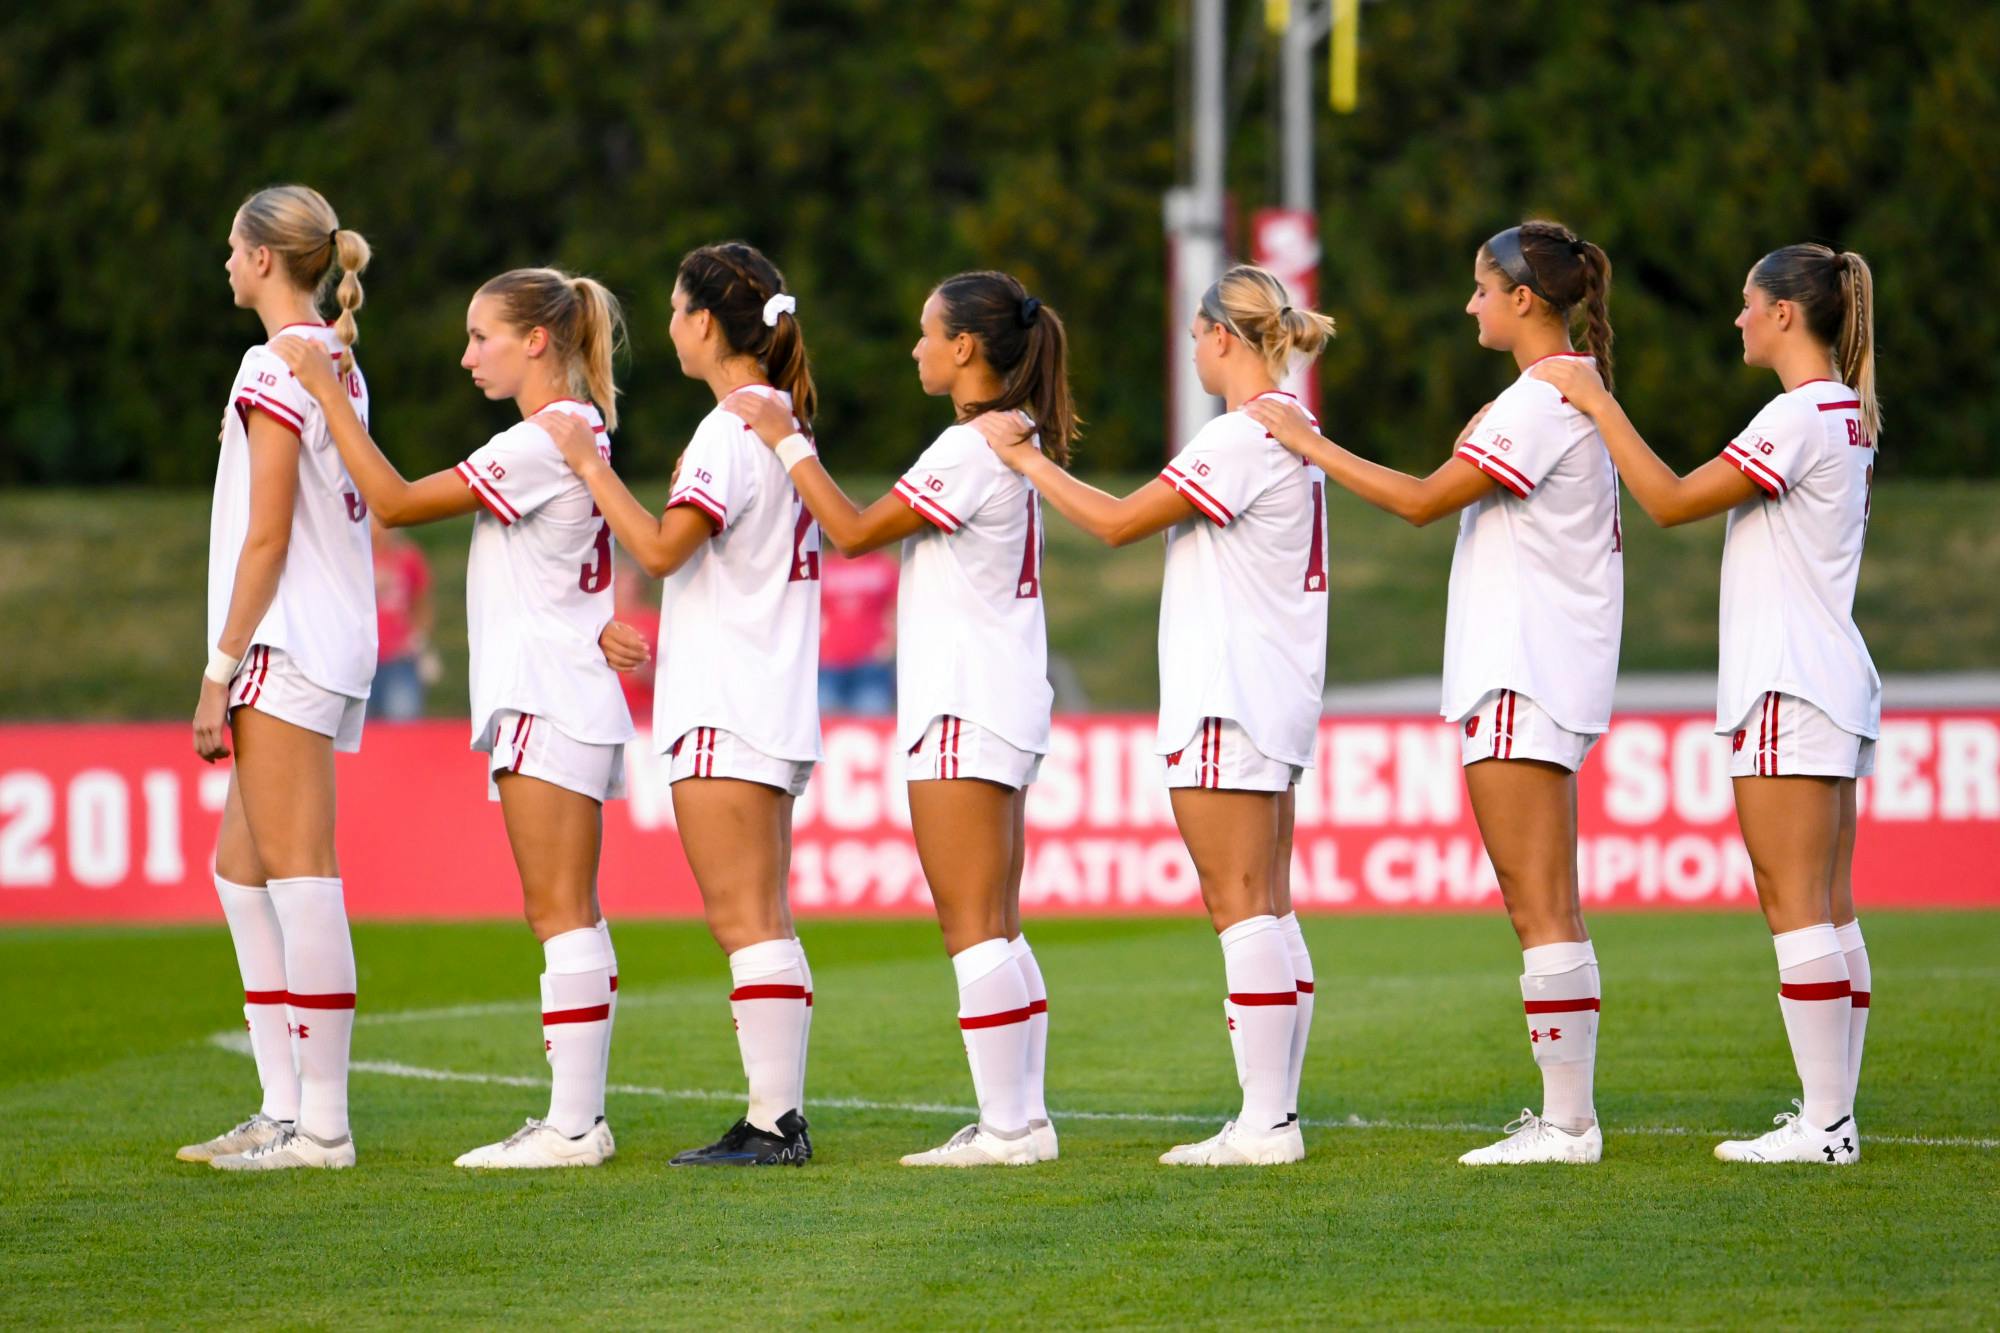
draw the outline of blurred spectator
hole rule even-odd
[[[642,730],[649,730],[653,715],[654,685],[659,652],[660,592],[658,582],[650,578],[622,548],[617,548],[614,583],[614,619],[631,626],[643,636],[653,656],[637,670],[618,674],[634,725]]]
[[[890,714],[895,708],[894,630],[899,560],[887,551],[878,551],[847,560],[827,546],[821,553],[822,606],[820,669],[820,709],[825,714]]]
[[[401,721],[423,716],[426,688],[438,678],[442,667],[429,642],[434,623],[430,570],[420,547],[406,536],[371,520],[378,634],[378,665],[367,709],[370,720]]]

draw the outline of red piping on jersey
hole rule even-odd
[[[1817,404],[1818,410],[1822,412],[1828,412],[1846,410],[1858,410],[1861,406],[1860,400],[1856,399]]]
[[[1468,441],[1459,445],[1458,456],[1471,463],[1500,483],[1519,498],[1526,499],[1535,486],[1525,476],[1482,448]]]
[[[1769,467],[1750,455],[1733,442],[1724,449],[1723,457],[1743,472],[1755,483],[1775,497],[1782,496],[1786,488],[1784,479]]]
[[[296,436],[302,438],[302,426],[296,423],[290,416],[281,414],[281,409],[269,402],[248,393],[238,398],[235,403],[239,411],[246,419],[245,424],[247,430],[247,413],[243,409],[255,409],[264,411],[275,423]]]
[[[898,498],[919,515],[947,533],[955,533],[962,525],[955,515],[908,483],[906,479],[899,479],[893,489]]]
[[[1585,359],[1594,359],[1593,354],[1587,352],[1565,351],[1565,352],[1552,353],[1538,358],[1521,369],[1523,373],[1545,360],[1562,358]]]
[[[714,521],[719,531],[726,527],[726,517],[713,500],[691,489],[687,489],[670,498],[667,507],[670,508],[684,504],[692,505],[702,511]]]
[[[1179,491],[1209,518],[1220,526],[1225,526],[1233,520],[1233,513],[1190,477],[1171,464],[1162,471],[1161,476],[1175,489]]]

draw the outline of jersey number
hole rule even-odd
[[[816,527],[809,511],[800,503],[795,520],[793,549],[788,582],[820,581],[820,546]]]
[[[603,591],[610,585],[612,577],[611,540],[608,523],[600,523],[595,539],[592,561],[582,565],[579,580],[580,591],[592,594]],[[593,504],[592,517],[600,517],[600,510]]]
[[[1323,483],[1313,482],[1312,489],[1311,533],[1308,559],[1303,585],[1305,591],[1315,593],[1327,593],[1325,549],[1325,523]]]
[[[1027,517],[1025,541],[1016,594],[1017,599],[1039,598],[1042,549],[1040,526],[1038,521],[1039,511],[1038,495],[1031,490],[1027,496]]]

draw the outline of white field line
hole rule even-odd
[[[549,1085],[546,1077],[429,1068],[396,1061],[358,1060],[351,1063],[352,1071],[414,1080],[542,1089]],[[1461,1134],[1499,1132],[1501,1126],[1477,1123],[1373,1119],[1351,1114],[1343,1118],[1304,1120],[1313,1128]],[[1051,1116],[1060,1121],[1216,1125],[1228,1117],[1223,1112],[1205,1114],[1058,1109]],[[848,1097],[813,1097],[815,1107],[903,1114],[978,1117],[974,1106],[921,1102],[890,1102]],[[745,1094],[739,1090],[668,1089],[634,1084],[607,1084],[608,1094],[680,1101],[741,1102]],[[2000,1149],[2000,1137],[1870,1135],[1869,1142],[1911,1146],[1966,1148],[1985,1151]],[[412,1015],[425,1012],[438,1017],[524,1011],[530,1007],[512,1003],[455,1007],[375,1016],[375,1022],[415,1021]],[[1670,1126],[1618,1126],[1613,1134],[1725,1139],[1732,1131]],[[247,1033],[229,1029],[208,1038],[211,1046],[247,1057],[253,1055]],[[621,999],[621,1008],[639,998]]]

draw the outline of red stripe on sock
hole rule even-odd
[[[1830,1001],[1851,997],[1851,981],[1842,980],[1831,982],[1809,983],[1781,983],[1781,997],[1788,999],[1806,1001]]]
[[[607,1004],[567,1010],[543,1013],[542,1020],[544,1026],[597,1021],[608,1019],[611,1007]]]
[[[288,991],[286,1002],[296,1008],[328,1010],[354,1009],[356,998],[354,993],[307,995]]]
[[[814,1001],[814,992],[807,990],[804,996],[804,1001],[807,1008],[813,1007]]]
[[[809,1001],[809,993],[803,985],[762,984],[738,987],[731,991],[730,1002],[761,999],[788,999]]]
[[[1310,994],[1314,993],[1314,982],[1310,981],[1298,981],[1296,984],[1296,992],[1300,994]]]
[[[287,998],[287,992],[283,990],[269,991],[246,991],[244,993],[245,1002],[249,1004],[276,1005],[285,1003]]]
[[[615,993],[618,989],[618,976],[614,973],[609,977],[609,990]]]
[[[1600,1011],[1600,997],[1583,997],[1572,999],[1523,1001],[1525,1014],[1558,1013],[1590,1011]]]
[[[1297,992],[1294,990],[1274,993],[1229,993],[1227,997],[1229,1002],[1245,1007],[1288,1005],[1297,1005]]]
[[[1869,1008],[1871,992],[1850,991],[1853,1007],[1863,1009]]]
[[[989,1028],[1025,1022],[1032,1015],[1032,1005],[1018,1009],[985,1015],[969,1016],[960,1016],[959,1021],[961,1028],[967,1030]]]
[[[1030,1015],[1041,1014],[1046,1014],[1048,1011],[1048,1003],[1046,999],[1032,1000],[1028,1006]]]

